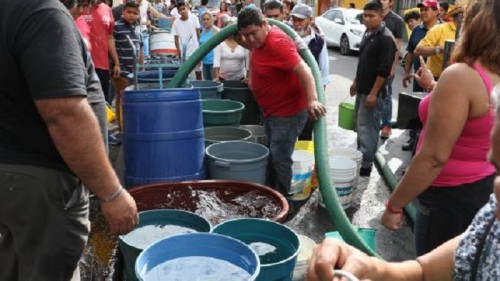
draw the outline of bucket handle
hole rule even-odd
[[[223,161],[217,160],[216,159],[215,164],[216,166],[229,169],[230,167],[230,162]]]
[[[346,280],[351,281],[359,281],[359,279],[351,273],[347,272],[348,271],[338,270],[334,270],[334,276],[344,277]]]

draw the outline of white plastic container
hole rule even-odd
[[[352,148],[333,148],[331,152],[331,156],[337,156],[346,157],[351,159],[356,162],[356,176],[354,179],[354,185],[353,183],[354,188],[358,188],[359,176],[359,172],[361,167],[362,161],[363,156],[361,152],[356,149]]]
[[[347,209],[351,207],[352,201],[353,186],[353,182],[356,177],[356,172],[357,168],[356,162],[346,157],[333,156],[329,158],[330,170],[339,201],[342,205],[343,209]],[[325,207],[322,197],[320,195],[319,206]]]
[[[308,151],[300,150],[295,150],[292,155],[293,164],[292,167],[292,180],[291,184],[290,193],[295,194],[292,196],[292,200],[297,201],[306,200],[310,196],[311,190],[311,179],[313,170],[314,160],[314,155]]]

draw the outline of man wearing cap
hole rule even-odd
[[[299,55],[296,44],[291,38],[278,28],[270,25],[258,9],[243,9],[238,16],[238,32],[243,39],[251,49],[250,62],[250,76],[249,83],[256,101],[262,109],[264,117],[264,125],[270,148],[270,158],[268,178],[268,184],[280,192],[291,201],[293,193],[291,189],[292,169],[292,155],[295,143],[309,116],[314,119],[320,118],[326,114],[326,109],[317,99],[317,94],[311,70]]]
[[[294,7],[291,12],[292,26],[297,33],[304,41],[315,58],[321,73],[324,88],[329,82],[329,69],[328,54],[325,40],[317,33],[312,28],[313,13],[312,8],[304,4],[299,4]],[[309,119],[300,136],[299,135],[299,140],[312,140],[312,133],[314,121],[315,120]]]
[[[426,35],[419,43],[414,53],[418,56],[422,56],[427,57],[427,66],[436,80],[439,78],[443,70],[444,50],[445,42],[448,40],[454,41],[456,34],[456,28],[458,21],[458,16],[463,13],[463,9],[466,5],[466,1],[460,1],[456,1],[456,7],[448,12],[448,15],[454,20],[436,25],[428,31]],[[458,3],[463,2],[463,4]]]
[[[426,0],[416,5],[420,10],[420,15],[422,23],[414,28],[408,41],[407,50],[407,54],[405,58],[405,72],[403,78],[403,86],[407,88],[412,76],[412,65],[415,72],[416,72],[420,66],[420,62],[419,57],[414,55],[415,49],[419,43],[425,36],[427,34],[428,30],[438,23],[439,9],[437,0]],[[416,130],[410,130],[410,139],[401,147],[405,151],[409,151],[413,150],[415,144],[417,132]],[[423,92],[424,90],[414,80],[413,85],[413,92]]]

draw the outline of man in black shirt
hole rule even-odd
[[[99,131],[97,120],[88,102],[88,83],[94,83],[95,71],[87,72],[85,65],[87,54],[84,43],[67,9],[57,0],[38,0],[22,1],[0,0],[0,56],[2,60],[0,67],[0,280],[78,280],[78,262],[83,252],[89,232],[88,209],[89,201],[87,187],[102,201],[101,210],[113,233],[124,234],[133,228],[138,219],[134,200],[122,187],[108,159]],[[77,2],[73,0],[68,7],[73,7]]]
[[[390,74],[396,51],[396,46],[392,34],[388,29],[383,21],[382,4],[378,0],[374,0],[364,5],[363,21],[367,29],[363,37],[360,48],[359,59],[355,78],[350,89],[351,96],[356,95],[355,109],[356,113],[356,124],[358,149],[363,155],[363,159],[360,171],[360,176],[366,177],[370,175],[372,169],[374,158],[378,145],[379,134],[381,115],[383,108],[384,99],[386,92],[385,84]]]

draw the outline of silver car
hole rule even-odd
[[[322,15],[315,18],[315,22],[323,32],[328,46],[336,46],[340,47],[340,53],[343,55],[348,55],[355,51],[359,51],[359,47],[361,40],[366,28],[362,22],[363,18],[363,10],[356,9],[334,8],[327,11]]]

